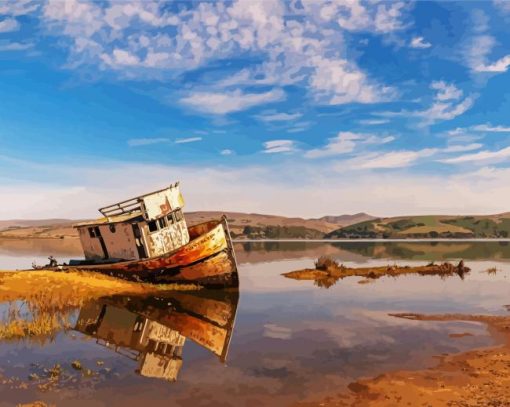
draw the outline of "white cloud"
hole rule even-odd
[[[292,124],[292,127],[289,128],[285,131],[288,133],[293,133],[302,132],[309,128],[313,123],[314,122],[308,121],[300,121],[302,122],[297,122]]]
[[[419,36],[421,37],[415,37],[411,39],[410,46],[411,48],[422,49],[430,48],[433,45],[429,42],[425,41],[423,37]]]
[[[27,50],[33,48],[34,44],[32,43],[28,43],[12,42],[4,40],[0,40],[0,52],[4,51],[8,52],[9,51],[22,51]]]
[[[463,53],[465,56],[467,66],[475,73],[499,73],[506,72],[510,64],[510,55],[505,55],[493,62],[489,62],[489,56],[497,42],[492,35],[487,34],[489,27],[489,19],[483,11],[479,10],[475,10],[472,15],[473,19],[473,29],[475,33],[467,42]]]
[[[441,81],[436,81],[431,83],[431,89],[437,90],[434,101],[430,107],[422,111],[413,112],[416,115],[422,117],[423,121],[422,124],[429,125],[439,121],[450,120],[463,114],[473,106],[475,100],[474,96],[469,96],[461,100],[463,92],[454,85]]]
[[[64,4],[59,0],[48,0],[43,13],[43,22],[70,50],[68,68],[97,65],[103,70],[115,70],[124,78],[132,79],[141,77],[164,78],[208,64],[212,61],[248,53],[262,58],[262,62],[243,69],[232,76],[218,80],[214,86],[208,80],[202,88],[206,92],[226,91],[228,87],[259,85],[282,86],[292,84],[308,85],[310,93],[321,103],[329,104],[360,103],[371,103],[389,100],[395,96],[395,90],[379,83],[358,67],[354,60],[346,57],[343,31],[365,31],[385,35],[405,28],[404,19],[408,6],[403,2],[370,1],[324,2],[302,1],[302,7],[295,7],[294,3],[279,0],[218,2],[199,2],[188,8],[172,12],[161,3],[128,1],[120,3],[83,3],[76,0],[68,0]]]
[[[435,102],[430,108],[418,113],[419,116],[423,117],[423,122],[426,124],[431,124],[437,121],[442,120],[450,120],[454,118],[463,114],[473,106],[474,102],[474,97],[467,97],[462,101],[456,104],[452,103],[439,102]]]
[[[317,158],[338,155],[348,153],[353,151],[356,146],[356,141],[363,137],[362,135],[350,132],[339,132],[337,136],[333,138],[330,138],[328,144],[322,148],[314,149],[310,150],[305,153],[305,157],[310,158]]]
[[[295,151],[295,144],[293,140],[273,140],[263,143],[264,149],[264,153],[287,153]]]
[[[431,105],[427,109],[413,111],[403,110],[394,112],[390,111],[375,112],[372,114],[383,117],[419,117],[422,119],[420,125],[425,126],[433,124],[439,121],[450,120],[463,114],[473,106],[475,99],[475,95],[469,95],[462,100],[463,92],[454,85],[441,81],[433,81],[430,86],[435,92]]]
[[[177,144],[190,143],[195,142],[202,141],[202,137],[190,137],[188,138],[179,138],[175,140],[176,145]]]
[[[262,114],[255,116],[258,119],[265,122],[283,122],[292,121],[300,118],[303,115],[300,113],[287,113],[281,112],[283,113],[270,113]]]
[[[0,20],[0,33],[10,32],[19,30],[20,25],[19,25],[18,21],[14,18],[6,18],[2,20]]]
[[[138,138],[134,139],[129,139],[127,143],[131,147],[143,146],[147,145],[160,144],[168,143],[171,141],[167,138]]]
[[[488,123],[485,124],[477,125],[471,127],[472,130],[483,132],[497,132],[495,133],[504,132],[502,133],[510,132],[510,127],[498,125],[499,126],[494,126]]]
[[[472,143],[464,145],[458,144],[451,145],[441,150],[441,151],[446,153],[459,152],[471,151],[479,149],[483,147],[483,145],[479,143]]]
[[[139,64],[140,60],[137,56],[132,54],[128,51],[119,49],[114,49],[111,55],[103,53],[101,56],[102,60],[108,65],[114,68],[117,68],[125,66],[135,66]]]
[[[244,93],[240,90],[220,92],[204,92],[196,91],[181,99],[180,102],[196,110],[212,114],[217,114],[221,115],[245,110],[257,105],[285,100],[285,93],[280,89],[275,89],[261,93]]]
[[[60,179],[53,182],[24,182],[17,179],[13,183],[3,178],[0,184],[0,196],[9,196],[10,205],[0,206],[0,219],[65,217],[74,219],[98,216],[97,207],[116,202],[163,187],[173,180],[180,180],[186,203],[185,211],[203,210],[236,211],[306,217],[318,217],[328,214],[353,213],[363,211],[380,216],[439,213],[450,214],[495,213],[507,211],[510,194],[507,184],[510,177],[510,168],[487,169],[459,175],[409,173],[404,170],[387,172],[383,168],[373,172],[353,171],[343,167],[341,176],[323,163],[305,161],[297,163],[292,159],[290,163],[279,160],[265,167],[251,166],[233,168],[217,168],[209,166],[176,166],[114,162],[97,162],[90,166],[61,162],[43,165],[30,162],[21,164],[9,163],[13,174],[22,168],[37,169],[38,174],[59,174]]]
[[[458,157],[446,159],[438,160],[441,162],[449,164],[476,163],[489,163],[500,162],[509,158],[510,158],[510,147],[507,147],[500,150],[492,151],[481,151],[477,153],[463,155]]]
[[[500,73],[505,72],[507,71],[509,66],[510,66],[510,55],[507,55],[492,63],[487,64],[478,66],[475,70],[478,72],[485,72]]]
[[[356,147],[357,145],[380,144],[385,144],[394,140],[394,136],[379,137],[371,134],[367,134],[348,132],[339,132],[336,137],[328,139],[328,143],[324,147],[310,150],[305,153],[305,157],[310,158],[317,158],[335,156],[352,152]]]
[[[221,150],[220,154],[226,156],[234,154],[234,151],[230,149],[224,149],[222,150]]]
[[[40,2],[32,0],[2,0],[0,3],[0,15],[19,16],[29,14],[37,10],[40,6]]]
[[[388,119],[362,119],[364,120],[359,120],[359,124],[364,125],[370,125],[370,126],[374,125],[378,125],[390,123]]]
[[[336,19],[338,25],[342,28],[351,31],[369,31],[381,33],[387,33],[403,29],[405,27],[401,20],[403,16],[404,2],[395,2],[375,1],[371,3],[364,3],[360,0],[351,0],[349,1],[325,3],[320,10],[322,18],[326,20]],[[324,3],[318,2],[322,5]]]
[[[355,170],[378,169],[386,169],[407,167],[412,164],[420,158],[431,156],[438,151],[435,149],[425,149],[417,151],[409,151],[405,150],[399,151],[392,151],[384,153],[371,153],[356,157],[337,167],[339,169],[347,167]]]
[[[364,73],[351,63],[344,59],[333,59],[317,56],[311,61],[316,71],[310,76],[309,84],[317,99],[318,100],[331,105],[336,105],[350,103],[373,103],[387,101],[395,97],[395,90],[389,87],[380,86],[371,82]]]
[[[507,1],[509,0],[493,0],[493,2],[499,9],[505,13],[510,13],[510,2]]]
[[[433,89],[437,91],[435,98],[440,101],[449,100],[457,100],[462,97],[463,93],[462,90],[458,89],[455,85],[447,83],[443,81],[435,81],[430,84],[431,89]]]

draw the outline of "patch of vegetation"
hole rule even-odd
[[[504,238],[510,237],[510,218],[484,217],[465,216],[461,217],[415,216],[417,217],[378,219],[362,222],[335,230],[324,237],[329,238],[375,238],[379,239],[392,238]]]
[[[302,226],[251,226],[249,225],[244,227],[242,235],[250,239],[283,239],[287,238],[294,239],[320,239],[324,237],[324,233],[320,231]]]

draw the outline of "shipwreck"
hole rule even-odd
[[[84,254],[85,260],[72,260],[66,265],[53,265],[53,269],[64,270],[69,269],[99,272],[131,280],[158,283],[195,283],[202,286],[213,287],[238,287],[237,264],[226,217],[188,227],[183,211],[184,201],[178,182],[166,188],[142,195],[98,209],[104,217],[97,220],[76,224]]]

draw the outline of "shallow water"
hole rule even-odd
[[[67,316],[71,329],[60,331],[51,337],[19,342],[0,343],[0,407],[40,400],[60,406],[138,406],[143,402],[156,406],[286,405],[301,401],[317,401],[345,390],[347,384],[360,377],[371,377],[394,369],[416,369],[435,365],[435,356],[495,344],[482,324],[462,322],[426,322],[398,319],[387,315],[394,312],[507,314],[504,304],[510,304],[510,245],[506,242],[456,242],[342,243],[236,243],[241,285],[238,302],[235,294],[188,293],[186,298],[169,295],[164,298],[106,298],[89,304]],[[463,280],[456,276],[443,279],[432,276],[383,277],[368,284],[358,284],[358,277],[342,279],[328,289],[316,287],[312,282],[287,279],[281,273],[311,266],[319,255],[329,255],[348,265],[422,264],[432,260],[464,260],[472,270]],[[0,242],[0,268],[26,268],[35,258],[42,263],[50,253],[62,261],[79,256],[79,249],[71,249],[68,242],[32,242],[21,247]],[[60,365],[59,379],[47,386],[49,371],[56,364]],[[165,349],[154,349],[157,336],[167,338]],[[79,359],[82,369],[77,371],[70,364]],[[469,333],[473,336],[449,337],[452,333]],[[5,303],[0,310],[5,322],[7,307]],[[497,267],[495,275],[484,272],[491,267]],[[154,328],[150,336],[142,326]],[[40,379],[28,380],[31,373]],[[226,362],[220,361],[227,351]]]

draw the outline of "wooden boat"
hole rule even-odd
[[[118,295],[100,298],[84,305],[81,309],[74,329],[96,339],[96,343],[138,362],[137,373],[143,376],[162,379],[169,381],[175,381],[182,366],[182,351],[187,339],[191,340],[216,355],[223,364],[226,360],[233,331],[239,296],[239,290],[211,290],[204,289],[196,291],[164,292],[157,296],[126,296]]]
[[[127,261],[101,261],[73,260],[67,265],[53,267],[53,269],[65,271],[72,270],[94,271],[130,280],[157,283],[193,283],[208,287],[238,287],[237,265],[226,217],[224,216],[218,221],[211,221],[192,226],[188,228],[190,239],[189,243],[171,252],[156,257]]]
[[[72,260],[67,264],[57,265],[51,257],[52,264],[44,267],[56,270],[78,270],[99,272],[131,280],[158,283],[193,283],[209,287],[238,287],[237,266],[234,251],[226,217],[188,227],[182,209],[184,202],[179,189],[179,183],[175,183],[167,188],[146,194],[99,209],[104,217],[100,219],[75,225],[78,231],[86,260]]]

